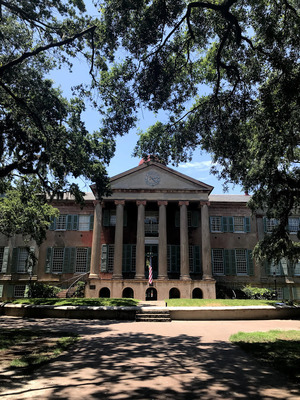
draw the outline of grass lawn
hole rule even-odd
[[[175,307],[213,307],[236,306],[253,306],[270,305],[274,305],[279,301],[275,300],[263,300],[241,299],[169,299],[165,300],[168,306]]]
[[[20,368],[26,369],[28,372],[58,357],[63,352],[67,350],[78,341],[78,335],[71,333],[61,332],[57,332],[46,330],[38,330],[24,329],[0,329],[0,364],[1,370],[5,369]]]
[[[21,304],[44,305],[67,306],[69,305],[72,306],[136,306],[140,300],[121,298],[48,298],[50,299],[42,298],[26,298],[24,299],[19,299],[12,302],[14,304]]]
[[[244,350],[252,355],[260,362],[274,368],[280,372],[286,375],[290,378],[300,383],[300,331],[288,331],[272,330],[268,332],[252,332],[250,333],[240,332],[231,336],[229,340],[238,345]]]

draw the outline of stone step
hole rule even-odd
[[[169,322],[171,321],[170,312],[167,310],[138,310],[136,314],[136,321],[159,322]]]

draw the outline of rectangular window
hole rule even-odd
[[[53,273],[62,273],[63,271],[64,252],[64,248],[53,248],[52,270]]]
[[[274,218],[264,218],[265,230],[265,232],[270,233],[271,233],[278,224],[278,221]]]
[[[25,295],[26,285],[15,285],[14,288],[14,297],[17,298],[24,298]]]
[[[89,231],[90,229],[90,215],[79,215],[79,223],[78,230],[81,231]]]
[[[224,275],[224,264],[223,249],[212,249],[212,255],[213,273],[215,275]]]
[[[299,230],[299,218],[289,217],[288,220],[289,232],[292,234],[297,234]]]
[[[112,273],[113,273],[114,257],[114,244],[110,244],[108,247],[108,259],[107,268],[107,272]]]
[[[154,211],[146,211],[145,214],[145,235],[148,236],[158,236],[158,231],[159,223],[158,216],[158,212]]]
[[[234,217],[234,232],[241,233],[245,231],[244,224],[244,217]]]
[[[87,270],[87,261],[88,249],[86,248],[77,248],[76,251],[76,258],[75,273],[85,273]]]
[[[282,300],[284,298],[283,293],[284,295],[283,290],[283,288],[282,287],[278,287],[276,288],[277,294],[277,298],[278,300]]]
[[[2,272],[2,268],[4,255],[4,247],[0,247],[0,273]]]
[[[247,267],[247,253],[245,249],[237,249],[235,250],[236,262],[236,269],[237,275],[246,275],[248,274]]]
[[[60,215],[56,220],[56,230],[66,230],[67,215]]]
[[[25,273],[26,271],[26,267],[28,256],[28,250],[25,248],[19,248],[19,251],[17,265],[17,272],[20,273]]]
[[[209,218],[211,219],[210,220],[211,232],[222,232],[222,217],[220,216],[213,216]]]

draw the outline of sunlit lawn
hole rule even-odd
[[[119,298],[51,298],[47,299],[41,298],[27,298],[25,299],[19,299],[12,302],[15,304],[21,304],[44,305],[67,306],[69,305],[72,306],[136,306],[140,300],[133,299]]]
[[[300,331],[286,331],[272,330],[268,332],[252,332],[250,333],[240,332],[231,336],[229,340],[238,345],[244,350],[252,355],[260,362],[272,367],[300,383]]]
[[[270,305],[274,305],[278,302],[274,300],[263,300],[241,299],[169,299],[165,300],[168,306],[173,307],[213,307],[236,306],[255,306]]]

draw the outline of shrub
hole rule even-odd
[[[26,293],[28,297],[35,298],[55,298],[60,289],[54,286],[53,286],[39,282],[30,283],[27,293]]]
[[[265,300],[274,299],[275,297],[275,293],[271,289],[255,287],[251,287],[251,285],[246,285],[242,290],[248,298],[253,299],[267,299]]]
[[[81,281],[78,281],[76,285],[76,291],[75,289],[74,297],[79,298],[83,298],[84,296],[85,286],[85,282]]]

